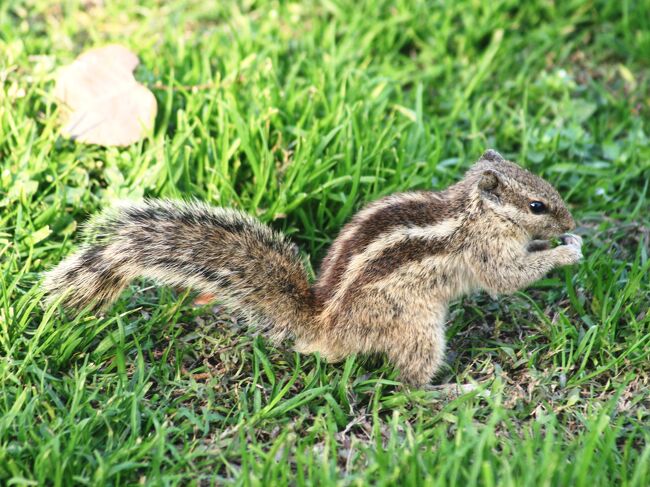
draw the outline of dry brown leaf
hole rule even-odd
[[[80,55],[74,62],[59,71],[55,88],[55,95],[69,111],[62,133],[76,141],[80,142],[105,146],[127,146],[143,138],[152,129],[157,110],[156,99],[147,88],[137,82],[132,73],[139,63],[137,56],[121,45],[110,45],[90,50]]]
[[[194,299],[194,305],[199,306],[209,304],[216,300],[216,296],[213,294],[208,293],[204,293],[199,295]]]

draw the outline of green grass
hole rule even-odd
[[[0,2],[0,483],[9,485],[226,484],[249,485],[459,485],[650,486],[650,211],[650,1],[428,1],[228,2],[174,1],[112,2],[23,0]],[[326,248],[346,220],[366,202],[392,192],[418,188],[441,188],[453,182],[487,147],[493,147],[553,182],[569,202],[585,241],[585,261],[578,266],[557,271],[525,291],[495,301],[480,293],[453,305],[448,330],[450,356],[436,383],[478,383],[480,389],[455,399],[399,386],[393,369],[381,358],[356,357],[336,366],[270,346],[261,338],[250,337],[219,306],[194,308],[188,295],[136,281],[104,318],[85,314],[73,319],[39,306],[41,273],[74,249],[79,240],[78,224],[117,197],[194,196],[214,204],[242,208],[292,236],[316,268]],[[154,91],[160,107],[154,136],[128,149],[76,145],[58,137],[57,110],[51,95],[55,70],[87,48],[111,42],[125,43],[141,56],[137,77]]]

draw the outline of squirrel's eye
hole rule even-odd
[[[533,201],[529,203],[529,207],[532,213],[535,214],[542,214],[546,212],[547,211],[547,207],[546,206],[543,202],[539,201]]]

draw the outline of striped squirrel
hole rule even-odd
[[[405,192],[384,197],[358,212],[337,236],[323,262],[316,282],[311,286],[297,247],[283,236],[244,212],[192,202],[156,200],[118,205],[91,219],[87,229],[87,243],[45,275],[44,286],[49,304],[60,298],[66,307],[105,309],[132,279],[142,275],[168,285],[187,287],[218,297],[230,309],[266,333],[274,343],[293,338],[295,349],[302,353],[318,352],[326,361],[337,362],[354,353],[385,353],[404,382],[421,387],[430,381],[443,362],[445,345],[445,323],[449,301],[480,288],[493,295],[514,292],[536,281],[556,267],[576,263],[582,258],[580,237],[564,233],[574,228],[574,221],[557,191],[547,182],[502,157],[498,152],[488,149],[459,182],[442,191]],[[553,247],[549,240],[561,235],[561,245]]]

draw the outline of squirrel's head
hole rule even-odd
[[[575,227],[575,222],[558,192],[548,182],[513,163],[504,159],[499,153],[493,150],[487,150],[470,170],[465,178],[472,184],[475,193],[484,203],[483,207],[501,216],[525,231],[530,239],[548,239],[570,231]]]

